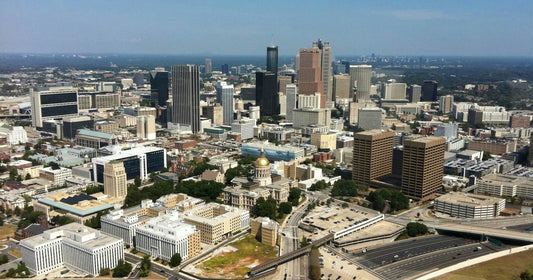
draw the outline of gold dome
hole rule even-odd
[[[260,155],[254,163],[255,166],[258,167],[262,167],[269,166],[270,162],[269,161],[265,156],[264,154],[264,150],[262,149],[261,148],[261,153]]]

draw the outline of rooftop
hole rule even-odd
[[[80,129],[77,134],[79,135],[88,136],[99,138],[110,139],[113,137],[113,134],[96,131],[89,130],[85,129]]]
[[[452,192],[447,194],[446,194],[436,198],[436,201],[457,204],[464,206],[474,207],[479,206],[490,206],[500,202],[505,198],[500,198],[487,196],[470,194],[459,192]]]

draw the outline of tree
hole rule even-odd
[[[426,225],[419,223],[415,222],[411,222],[406,225],[406,229],[408,236],[413,237],[420,236],[418,235],[423,235],[428,233],[428,229]]]
[[[14,211],[14,212],[16,216],[20,216],[21,214],[21,210],[19,206],[16,206],[15,210]]]
[[[346,180],[343,179],[336,181],[331,191],[331,195],[334,196],[356,196],[358,195],[358,191],[365,191],[368,189],[367,187],[362,185],[358,185],[357,183],[352,180]]]
[[[170,262],[170,266],[173,267],[179,266],[181,263],[182,259],[179,253],[176,253],[171,257]]]
[[[325,182],[324,180],[321,180],[311,185],[309,189],[311,191],[316,191],[323,190],[329,187],[330,185]]]
[[[289,201],[291,202],[293,206],[297,206],[300,200],[301,194],[301,189],[297,188],[290,188],[288,200]]]
[[[21,182],[22,180],[22,176],[20,175],[18,175],[16,179],[17,182]]]
[[[25,176],[25,180],[30,180],[31,178],[30,172],[29,174],[28,172]]]
[[[150,272],[151,264],[150,256],[146,255],[145,257],[144,255],[142,262],[141,261],[140,275],[141,277],[145,277],[149,275]]]
[[[520,280],[533,280],[533,275],[527,270],[521,273],[519,277],[520,277]]]
[[[117,278],[128,276],[132,269],[132,265],[131,264],[126,262],[122,259],[121,258],[118,262],[117,266],[114,268],[113,272],[112,277]]]
[[[134,183],[135,187],[139,188],[140,187],[142,182],[140,176],[136,176],[134,179]]]
[[[279,212],[285,214],[290,214],[292,211],[292,204],[289,202],[281,202],[279,206]]]
[[[104,190],[103,186],[88,185],[85,190],[85,193],[89,195],[100,192],[103,192]]]
[[[67,216],[62,216],[58,215],[56,216],[55,216],[51,219],[52,223],[58,226],[60,226],[74,222],[75,221],[71,218]]]
[[[309,245],[310,244],[306,237],[302,237],[302,240],[300,242],[300,248],[302,248]]]
[[[276,213],[276,201],[271,197],[265,200],[265,199],[261,197],[257,199],[256,203],[251,209],[251,214],[255,217],[268,217],[272,219],[275,219]]]
[[[11,168],[9,172],[9,180],[11,181],[15,181],[17,179],[18,173],[17,169],[15,168]]]
[[[0,257],[0,265],[3,264],[8,263],[9,261],[9,259],[7,255],[3,254],[1,254]]]
[[[7,171],[8,169],[7,170],[7,166],[3,165],[0,165],[0,173],[3,173]]]
[[[99,272],[99,276],[105,276],[110,274],[110,269],[108,268],[101,268]]]
[[[383,211],[386,205],[386,201],[389,201],[390,211],[396,211],[409,208],[409,200],[404,194],[400,192],[395,190],[385,189],[379,189],[373,192],[368,195],[366,199],[371,202],[371,208],[379,211]]]

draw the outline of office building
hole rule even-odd
[[[350,65],[351,86],[355,88],[355,96],[357,101],[370,100],[370,94],[372,71],[372,65]]]
[[[151,102],[154,107],[158,106],[163,107],[166,105],[166,102],[169,98],[169,72],[162,68],[154,68],[156,69],[150,72],[151,97]]]
[[[221,104],[223,108],[223,124],[231,125],[234,119],[234,106],[235,108],[234,99],[234,85],[229,85],[225,82],[218,82],[216,85],[217,98],[217,102]]]
[[[5,137],[7,143],[11,145],[15,145],[22,144],[28,142],[27,133],[25,129],[21,126],[16,126],[12,127],[7,125],[2,125],[4,126],[0,126],[0,137]]]
[[[80,146],[92,148],[97,149],[108,146],[117,144],[117,140],[116,136],[110,133],[107,133],[90,130],[84,129],[79,129],[75,137],[75,143]]]
[[[409,93],[409,102],[412,103],[416,103],[421,101],[422,87],[419,85],[414,84],[410,86]]]
[[[41,234],[24,239],[20,241],[20,249],[23,261],[29,269],[31,273],[38,275],[44,274],[60,268],[66,266],[78,271],[94,276],[98,276],[101,268],[114,268],[118,264],[118,260],[124,259],[124,243],[122,239],[117,238],[110,236],[92,228],[76,223],[71,223],[63,226],[45,231]]]
[[[353,152],[352,167],[353,165],[352,179],[357,182],[368,186],[372,180],[388,175],[392,174],[393,152],[393,139],[394,133],[391,131],[388,132],[378,129],[374,130],[365,131],[354,134]]]
[[[432,197],[436,191],[440,189],[442,184],[443,174],[445,143],[445,139],[441,137],[429,136],[431,137],[423,137],[404,141],[403,165],[402,176],[402,182],[401,191],[408,196],[417,199],[424,199]]]
[[[144,74],[142,73],[135,73],[133,77],[133,81],[137,86],[138,87],[144,87]]]
[[[215,103],[215,104],[202,107],[202,117],[209,119],[212,121],[213,125],[223,125],[223,121],[224,113],[223,108],[220,103]]]
[[[335,133],[312,133],[310,139],[310,143],[315,146],[320,150],[327,150],[332,151],[336,149],[337,139],[337,134]]]
[[[156,140],[155,117],[151,115],[147,115],[145,116],[138,116],[137,119],[137,137],[142,139],[149,140]]]
[[[230,74],[229,69],[229,65],[227,64],[222,64],[221,66],[221,70],[223,74],[229,75]]]
[[[333,56],[330,44],[328,41],[323,43],[319,38],[318,41],[313,43],[313,47],[318,47],[320,54],[320,59],[321,79],[323,83],[323,93],[326,97],[326,101],[333,101],[336,99],[332,95],[332,70],[331,68]]]
[[[281,160],[285,161],[289,161],[295,159],[299,159],[305,156],[305,150],[303,147],[287,146],[277,146],[273,144],[265,144],[262,142],[252,142],[250,143],[246,143],[242,145],[241,154],[242,156],[249,155],[256,157],[259,157],[261,154],[261,150],[263,150],[266,157],[271,161]]]
[[[112,133],[116,132],[119,128],[119,123],[118,123],[114,121],[102,120],[104,121],[99,121],[95,122],[94,126],[94,130],[100,132],[108,133]]]
[[[338,99],[346,99],[353,98],[353,93],[352,88],[350,84],[351,83],[351,79],[350,75],[346,74],[343,74],[339,75],[334,75],[333,78],[332,93],[332,97],[334,101]]]
[[[127,193],[127,178],[126,173],[123,162],[118,161],[112,162],[107,163],[104,167],[104,194],[110,197],[118,198],[122,198],[126,197]]]
[[[116,83],[114,82],[106,82],[102,81],[96,83],[96,91],[99,92],[115,92],[116,87]]]
[[[243,119],[237,120],[234,121],[231,126],[231,131],[242,134],[241,135],[241,140],[252,139],[254,136],[254,128],[256,125],[256,119],[244,118]]]
[[[269,246],[276,246],[276,241],[279,225],[276,221],[272,220],[267,217],[258,217],[251,220],[251,234],[257,238],[260,242]]]
[[[78,108],[80,111],[84,110],[88,110],[92,108],[94,108],[93,105],[93,95],[91,94],[79,94],[78,97]]]
[[[204,72],[205,74],[209,74],[212,73],[212,60],[210,58],[206,58],[205,61],[205,65]]]
[[[331,109],[327,108],[299,108],[293,110],[293,127],[298,128],[302,128],[309,125],[329,126],[331,122]]]
[[[423,82],[421,89],[421,101],[437,101],[438,96],[437,92],[438,82],[434,81],[427,80]]]
[[[93,169],[93,174],[94,182],[98,184],[104,184],[104,175],[105,165],[110,162],[115,161],[123,162],[127,177],[127,180],[133,180],[137,175],[143,180],[147,178],[150,173],[159,171],[163,168],[167,168],[167,163],[166,150],[161,148],[146,146],[148,147],[137,147],[129,149],[119,150],[113,151],[115,154],[94,158],[92,159]]]
[[[454,99],[453,95],[448,95],[444,96],[440,96],[439,99],[439,112],[443,114],[447,114],[451,112],[454,100]]]
[[[382,89],[382,98],[386,100],[402,100],[406,99],[406,93],[407,85],[404,83],[386,83]]]
[[[32,110],[31,114],[32,120],[32,126],[37,127],[43,127],[43,121],[50,120],[59,119],[67,117],[74,117],[78,115],[78,94],[77,89],[70,87],[57,87],[39,91],[30,89],[31,103]]]
[[[383,113],[381,108],[362,108],[358,109],[358,127],[365,130],[381,129],[383,125],[382,122],[382,115]]]
[[[120,105],[120,95],[117,93],[98,93],[93,95],[94,99],[94,108],[99,109],[115,109],[119,107]]]
[[[288,122],[293,122],[293,110],[297,108],[298,89],[296,85],[294,84],[290,84],[286,86],[286,118]]]
[[[298,76],[298,81],[299,95],[314,95],[315,93],[324,94],[324,84],[322,80],[322,74],[320,66],[321,58],[321,54],[319,48],[313,48],[309,49],[300,49],[300,62]],[[325,108],[325,98],[323,98],[323,103],[320,108]]]
[[[272,72],[256,72],[256,105],[261,107],[261,114],[267,116],[271,116],[278,115],[280,112],[279,97],[277,89],[277,75]]]
[[[297,108],[309,108],[311,109],[316,108],[320,108],[320,105],[323,100],[323,95],[319,93],[313,93],[315,94],[311,94],[301,95],[303,94],[298,95],[298,99]]]
[[[275,73],[277,76],[278,66],[278,47],[276,46],[271,46],[267,47],[267,69],[265,69],[269,72]]]
[[[278,92],[281,92],[286,95],[287,94],[286,89],[287,85],[292,84],[293,82],[293,77],[291,76],[278,76]]]
[[[186,223],[193,225],[201,232],[201,242],[204,243],[213,245],[226,239],[236,233],[247,229],[250,224],[250,218],[249,211],[226,205],[223,205],[215,203],[211,203],[196,207],[191,210],[184,212],[184,219]]]
[[[530,122],[531,124],[531,117],[527,115],[512,115],[510,118],[509,127],[514,128],[529,128],[531,127]]]
[[[198,66],[188,65],[180,65],[176,66],[172,66],[172,96],[173,102],[172,106],[173,114],[172,122],[178,124],[191,126],[192,133],[197,133],[200,129],[200,94],[199,71]]]
[[[444,137],[448,141],[457,138],[458,130],[458,124],[456,123],[446,123],[438,125],[437,125],[435,129],[434,136]]]
[[[172,212],[161,216],[150,219],[143,225],[139,226],[136,230],[136,248],[141,252],[149,255],[153,257],[162,259],[166,261],[170,261],[174,254],[179,253],[183,261],[187,260],[197,255],[201,252],[200,239],[200,233],[194,225],[186,224],[183,219],[177,212]]]
[[[70,168],[58,167],[47,167],[45,168],[44,168],[39,171],[39,175],[40,177],[53,182],[54,185],[59,186],[65,184],[65,180],[70,177],[72,176],[72,171]]]
[[[249,117],[256,120],[260,119],[260,107],[258,106],[250,106],[249,109]]]
[[[435,211],[447,214],[453,217],[462,218],[470,218],[485,219],[494,218],[500,215],[500,214],[505,208],[505,198],[497,198],[481,195],[477,195],[460,192],[455,193],[448,193],[435,199],[434,204]]]

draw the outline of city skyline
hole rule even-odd
[[[325,42],[330,42],[336,55],[358,55],[374,53],[388,55],[463,56],[533,56],[533,37],[529,31],[533,26],[533,22],[529,17],[533,8],[527,1],[516,0],[510,2],[459,1],[435,2],[375,2],[355,3],[341,1],[330,4],[296,1],[285,3],[275,1],[268,4],[257,2],[235,2],[227,3],[207,1],[191,2],[136,1],[90,2],[48,1],[41,2],[3,1],[0,5],[0,51],[8,53],[112,53],[137,54],[232,55],[262,55],[266,46],[273,44],[279,46],[279,55],[296,55],[299,49],[320,37]]]

